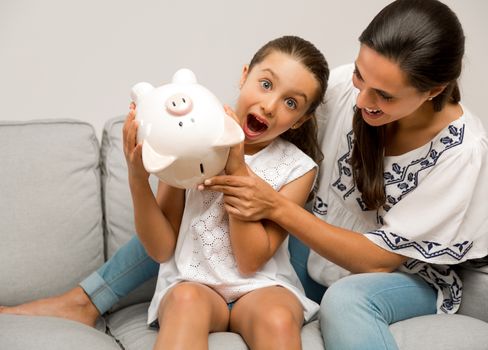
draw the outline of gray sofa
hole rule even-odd
[[[93,127],[87,123],[74,120],[49,120],[22,122],[0,122],[0,305],[13,305],[67,291],[97,268],[134,234],[133,218],[124,157],[121,149],[122,117],[107,120],[101,142],[97,138]],[[0,350],[50,349],[117,349],[136,350],[151,349],[157,332],[146,326],[146,312],[154,284],[154,279],[142,286],[101,318],[94,329],[79,323],[58,318],[5,315],[0,315]],[[391,328],[401,349],[488,349],[488,267],[472,265],[460,269],[465,284],[463,301],[460,313],[454,316],[438,315],[421,317],[396,323]],[[292,261],[310,297],[319,301],[323,290],[308,277],[305,266],[308,250],[295,239],[289,239]],[[248,349],[240,336],[230,333],[210,334],[209,349]],[[302,333],[303,349],[324,349],[318,319],[304,326]]]

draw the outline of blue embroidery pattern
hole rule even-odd
[[[403,166],[397,163],[393,163],[390,169],[385,169],[384,173],[385,187],[387,198],[383,209],[387,211],[418,186],[418,179],[421,172],[434,166],[445,151],[463,143],[465,125],[459,128],[453,125],[449,125],[447,129],[446,135],[441,137],[438,144],[431,143],[429,148],[424,156],[410,162],[410,164]],[[338,190],[344,200],[354,193],[356,188],[352,176],[352,170],[350,164],[350,159],[354,142],[352,129],[346,136],[348,149],[346,153],[337,160],[337,164],[339,177],[331,186]],[[361,210],[366,211],[367,209],[360,197],[359,193],[356,193],[356,200]]]
[[[314,202],[314,204],[312,210],[315,213],[323,216],[327,214],[327,211],[328,207],[327,203],[324,203],[322,199],[318,196],[317,196]]]
[[[438,257],[442,255],[448,255],[454,258],[458,261],[462,259],[473,246],[473,241],[465,241],[453,244],[452,247],[442,247],[440,243],[425,240],[420,242],[416,241],[412,241],[392,232],[387,232],[383,230],[376,230],[365,233],[367,234],[376,235],[382,238],[391,250],[398,250],[412,247],[422,254],[425,258],[430,259]]]
[[[444,298],[440,306],[440,310],[446,313],[450,313],[460,305],[462,294],[462,282],[457,274],[451,266],[445,265],[433,265],[417,260],[412,259],[403,264],[408,271],[410,273],[419,275],[421,278],[434,288],[441,292]]]

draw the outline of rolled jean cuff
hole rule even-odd
[[[80,287],[84,290],[100,313],[100,315],[104,314],[107,311],[116,303],[120,300],[118,297],[104,280],[97,272],[94,272],[90,275],[80,283]]]

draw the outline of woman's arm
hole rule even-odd
[[[240,272],[245,275],[252,274],[258,271],[275,253],[287,236],[287,232],[279,225],[269,220],[245,221],[229,213],[229,221],[230,237],[233,250],[237,263]],[[314,180],[316,171],[312,170],[306,174],[282,187],[280,194],[285,198],[298,206],[304,205]],[[253,174],[249,176],[257,176]]]
[[[305,244],[322,256],[340,266],[354,273],[369,272],[389,272],[394,270],[408,259],[403,256],[390,252],[378,246],[369,240],[362,234],[328,224],[315,216],[282,194],[277,192],[264,181],[257,177],[235,176],[218,176],[205,181],[206,188],[224,193],[226,200],[226,209],[229,214],[241,220],[249,220],[253,221],[265,219],[271,220],[295,236]]]
[[[175,247],[184,206],[184,190],[173,188],[163,183],[159,183],[156,198],[153,194],[148,181],[149,175],[145,170],[142,163],[142,145],[137,143],[136,138],[138,125],[135,119],[135,111],[132,107],[124,125],[123,132],[124,152],[128,166],[128,173],[129,183],[134,209],[134,216],[136,231],[149,256],[157,262],[164,262],[173,254]]]

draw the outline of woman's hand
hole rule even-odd
[[[232,176],[226,175],[213,177],[204,181],[204,185],[199,186],[200,190],[205,189],[224,193],[224,198],[225,208],[229,215],[236,217],[238,219],[246,221],[255,221],[263,219],[272,219],[280,196],[269,184],[254,174],[246,176]]]
[[[128,168],[129,176],[129,180],[148,180],[149,174],[144,168],[142,160],[142,144],[137,144],[137,135],[138,123],[135,119],[136,112],[134,103],[131,102],[129,114],[128,114],[123,127],[123,148]]]
[[[230,148],[229,154],[225,168],[225,173],[229,175],[248,175],[247,166],[244,159],[244,142],[242,142]],[[239,119],[233,110],[228,106],[224,104],[224,108],[227,115],[232,118],[240,125],[242,124]]]

